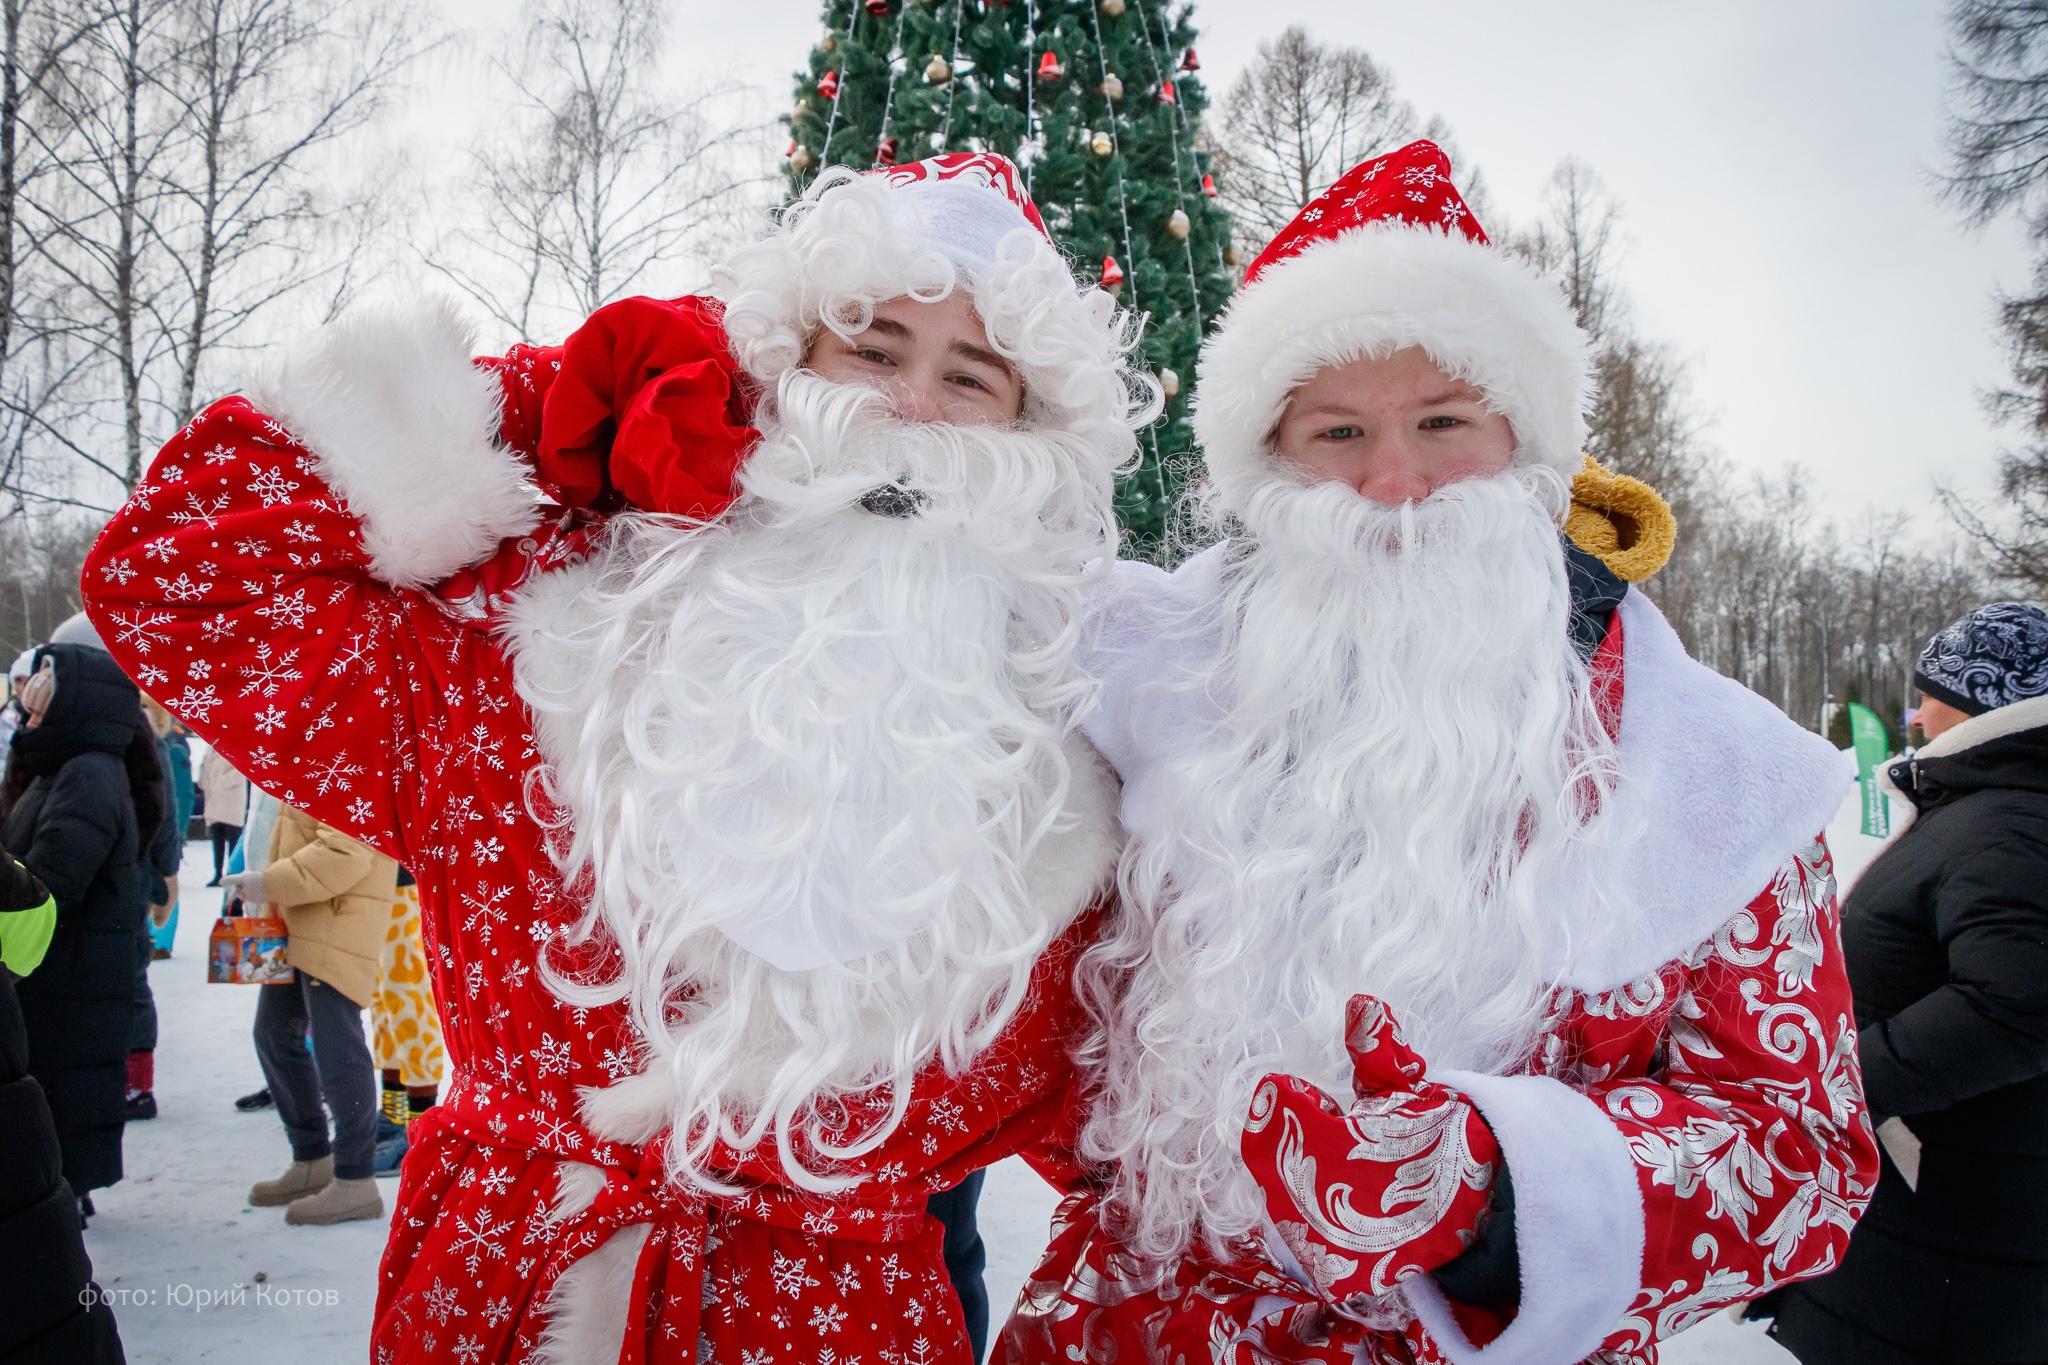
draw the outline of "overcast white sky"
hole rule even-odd
[[[1467,161],[1484,169],[1496,207],[1523,220],[1537,213],[1540,187],[1563,155],[1586,158],[1626,205],[1624,274],[1646,333],[1675,342],[1693,361],[1712,440],[1743,468],[1771,472],[1802,463],[1833,514],[1847,521],[1866,504],[1921,505],[1937,476],[1985,491],[2002,436],[1982,418],[1976,394],[2004,375],[1990,320],[1992,289],[2026,283],[2026,251],[2014,226],[1971,235],[1934,198],[1927,177],[1939,159],[1944,41],[1940,0],[1724,0],[1692,5],[1616,0],[1466,0],[1443,4],[1362,0],[1210,0],[1196,9],[1204,76],[1218,96],[1263,39],[1298,21],[1325,39],[1364,47],[1392,71],[1405,97],[1450,121]],[[819,30],[817,0],[688,0],[678,7],[681,64],[694,72],[758,82],[776,109]],[[472,0],[445,0],[452,22],[502,22],[510,7]],[[1932,510],[1918,519],[1929,533],[1942,525]]]

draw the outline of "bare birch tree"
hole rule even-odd
[[[169,189],[168,254],[178,271],[177,309],[151,320],[169,336],[177,373],[168,399],[170,423],[181,427],[196,411],[202,363],[288,295],[316,288],[326,295],[321,312],[331,313],[353,284],[359,231],[376,188],[337,164],[336,150],[381,114],[407,67],[422,53],[421,20],[407,0],[369,0],[335,9],[294,0],[184,0],[180,10],[181,48],[166,95],[186,133],[186,171]]]
[[[480,148],[464,185],[466,218],[427,249],[429,263],[518,337],[532,339],[543,327],[572,322],[639,287],[677,294],[767,207],[772,191],[766,121],[748,109],[746,92],[730,85],[673,96],[663,86],[667,7],[658,0],[533,0],[519,48],[497,64],[513,104],[503,132]]]
[[[1437,119],[1425,125],[1409,102],[1397,96],[1391,75],[1363,50],[1323,44],[1300,26],[1289,26],[1277,39],[1259,44],[1255,59],[1232,85],[1223,100],[1219,129],[1210,145],[1217,162],[1219,193],[1241,228],[1261,246],[1343,173],[1361,161],[1422,136],[1447,143],[1449,130]]]
[[[33,131],[51,172],[26,203],[44,229],[39,254],[53,285],[51,347],[95,373],[57,419],[45,414],[34,432],[87,475],[74,501],[104,509],[137,484],[148,452],[195,411],[208,362],[276,306],[315,287],[345,292],[357,243],[347,235],[375,186],[339,156],[340,144],[365,128],[391,96],[420,43],[412,0],[357,0],[331,7],[309,0],[89,0],[91,28],[39,85],[44,115]]]

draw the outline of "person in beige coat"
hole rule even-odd
[[[293,983],[261,986],[254,1033],[256,1048],[274,1101],[292,1143],[293,1162],[281,1178],[255,1184],[249,1202],[261,1206],[285,1205],[288,1224],[323,1224],[382,1216],[373,1170],[377,1084],[361,1015],[376,995],[381,954],[399,873],[394,860],[288,806],[281,806],[271,834],[268,860],[260,871],[231,874],[222,880],[249,905],[268,904],[288,925],[287,959],[295,970]],[[314,1047],[309,1055],[305,1039],[310,1026]]]
[[[207,832],[213,847],[214,871],[209,886],[219,886],[226,856],[239,838],[246,820],[251,788],[246,778],[219,752],[209,747],[200,764],[197,783],[203,796]]]

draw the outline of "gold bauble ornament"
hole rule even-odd
[[[813,162],[813,157],[807,148],[800,145],[791,154],[788,159],[790,167],[799,173],[808,169]]]
[[[1176,208],[1167,220],[1166,229],[1170,236],[1176,239],[1184,239],[1189,235],[1191,228],[1191,221],[1183,209]]]
[[[1126,5],[1125,0],[1101,0],[1100,7],[1103,14],[1112,18],[1118,17],[1125,11]]]
[[[944,85],[953,77],[951,64],[940,54],[933,54],[924,74],[929,84]]]
[[[1096,156],[1109,156],[1114,149],[1114,141],[1107,132],[1096,131],[1090,139],[1090,149]]]
[[[1181,386],[1179,376],[1172,368],[1162,368],[1159,372],[1157,378],[1165,397],[1170,400],[1178,395]]]

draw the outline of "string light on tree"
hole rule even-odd
[[[1148,7],[1154,0],[887,0],[819,0],[825,30],[795,83],[802,102],[790,114],[789,192],[801,193],[826,166],[885,167],[943,151],[991,150],[1015,159],[1057,244],[1073,260],[1101,262],[1096,281],[1142,319],[1143,362],[1153,375],[1192,375],[1202,335],[1234,290],[1238,274],[1223,263],[1231,226],[1214,193],[1213,170],[1194,133],[1208,100],[1189,55],[1196,45],[1190,6],[1178,4],[1171,15]],[[1117,489],[1117,508],[1140,553],[1158,553],[1193,465],[1189,382],[1161,380],[1168,397],[1163,420],[1142,434],[1140,464]]]

